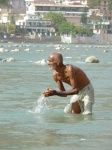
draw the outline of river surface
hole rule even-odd
[[[13,62],[5,62],[0,61],[0,150],[69,150],[112,150],[112,45],[84,45],[66,44],[62,45],[61,50],[58,45],[48,44],[40,44],[22,43],[18,44],[8,43],[1,43],[0,48],[4,48],[6,50],[4,52],[0,52],[0,60],[11,57],[16,60]],[[45,106],[38,112],[34,111],[41,93],[48,87],[50,87],[57,90],[58,89],[56,84],[52,78],[52,70],[50,70],[48,66],[38,62],[40,61],[44,63],[43,59],[47,60],[49,53],[57,51],[63,54],[65,64],[71,63],[81,68],[85,71],[92,83],[94,87],[95,91],[95,103],[93,107],[93,115],[86,115],[66,114],[62,111],[67,103],[68,103],[71,96],[66,97],[66,98],[55,96],[45,99]],[[93,55],[99,59],[100,63],[86,63],[84,62],[87,57]],[[71,88],[65,84],[66,90]]]

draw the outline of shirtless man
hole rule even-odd
[[[84,72],[79,68],[70,64],[65,65],[64,63],[63,65],[63,57],[60,53],[54,52],[53,54],[52,52],[48,58],[48,64],[53,71],[54,69],[53,76],[53,77],[57,85],[60,90],[61,91],[57,91],[50,88],[47,88],[45,92],[41,93],[46,97],[47,97],[55,95],[65,97],[69,95],[73,95],[71,99],[69,104],[65,107],[64,112],[67,113],[72,113],[81,114],[79,113],[86,114],[91,114],[92,112],[92,106],[94,102],[94,90],[90,81]],[[70,90],[65,90],[65,88],[63,84],[63,82],[68,84],[72,87],[71,88]]]

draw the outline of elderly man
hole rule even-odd
[[[61,91],[57,91],[50,88],[47,88],[42,94],[46,97],[57,95],[58,96],[65,97],[69,95],[73,95],[71,98],[70,103],[65,107],[64,112],[67,113],[72,113],[81,114],[79,113],[86,114],[91,114],[92,112],[92,108],[94,101],[94,91],[93,87],[85,73],[79,68],[70,64],[65,65],[64,63],[63,65],[63,57],[60,53],[54,52],[55,53],[51,53],[48,58],[48,64],[53,71],[54,69],[53,76],[53,77],[57,85],[60,90]],[[63,84],[63,82],[68,84],[72,87],[71,88],[70,90],[65,90],[65,88]]]

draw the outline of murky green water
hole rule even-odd
[[[1,43],[0,47],[4,46],[4,48],[9,50],[9,52],[4,52],[0,53],[0,59],[11,57],[15,58],[16,62],[4,62],[0,61],[0,150],[66,150],[107,150],[111,150],[112,146],[112,79],[112,45],[98,45],[62,45],[69,49],[64,49],[56,50],[53,44],[51,47],[47,44],[19,44],[18,48],[16,44]],[[62,111],[68,102],[71,96],[64,98],[56,96],[47,98],[46,102],[49,109],[44,110],[39,113],[33,113],[30,111],[34,108],[35,103],[41,94],[47,87],[51,87],[57,89],[56,85],[52,78],[51,71],[47,65],[40,65],[35,63],[35,62],[43,59],[47,59],[49,53],[53,52],[57,51],[62,53],[64,57],[64,63],[71,63],[82,68],[86,72],[90,79],[95,89],[95,103],[93,109],[93,114],[86,116],[82,115],[66,114]],[[100,64],[88,64],[84,62],[87,57],[92,55],[96,56],[100,60]],[[20,51],[11,51],[19,48]],[[108,52],[104,53],[104,50],[108,50]],[[67,89],[71,87],[65,85]]]

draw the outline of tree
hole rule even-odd
[[[57,32],[58,28],[58,27],[61,23],[66,21],[66,20],[63,15],[64,14],[52,12],[48,12],[48,13],[44,15],[44,19],[47,19],[52,21],[52,24],[56,30]]]
[[[81,21],[83,25],[85,24],[86,26],[87,22],[87,14],[85,13],[84,12],[81,16]]]
[[[81,23],[84,25],[88,24],[87,23],[87,7],[85,7],[84,12],[81,16]]]
[[[75,28],[74,23],[68,22],[63,22],[60,24],[58,29],[60,34],[70,34],[75,35],[76,33],[75,32]]]
[[[104,0],[87,0],[88,5],[90,8],[94,8],[94,7],[99,5],[101,2],[102,1]],[[112,7],[112,0],[109,0],[108,3],[108,7],[111,11]]]
[[[0,5],[8,5],[9,0],[0,0]]]
[[[10,34],[14,34],[15,32],[15,28],[16,28],[15,24],[0,24],[0,32],[4,32]]]
[[[112,10],[112,0],[110,0],[108,4],[109,9]]]
[[[87,3],[90,8],[94,8],[94,7],[99,5],[100,4],[102,0],[87,0]]]
[[[76,32],[76,34],[80,34],[81,35],[86,34],[88,36],[92,36],[93,34],[93,30],[85,26],[81,27],[83,26],[77,26],[75,30]]]
[[[7,30],[8,34],[14,34],[15,33],[16,25],[11,23],[6,25],[8,26],[7,27],[8,31]]]
[[[71,35],[79,34],[84,35],[82,34],[87,34],[88,36],[92,35],[92,30],[90,28],[83,26],[85,27],[79,26],[81,27],[77,27],[73,24],[75,23],[69,22],[67,22],[63,15],[59,13],[49,12],[46,14],[45,13],[44,19],[47,19],[52,21],[52,24],[55,28],[57,33],[62,34],[73,34]]]

